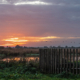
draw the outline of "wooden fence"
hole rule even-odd
[[[68,48],[61,48],[63,49],[59,48],[54,48],[56,49],[40,49],[40,70],[45,73],[56,73],[56,74],[60,73],[64,71],[73,73],[74,74],[80,74],[80,48],[70,48],[72,49]]]

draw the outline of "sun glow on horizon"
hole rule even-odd
[[[35,43],[33,42],[44,42],[56,40],[61,39],[79,39],[80,37],[63,37],[53,36],[39,37],[29,37],[23,36],[21,37],[13,37],[9,38],[11,37],[4,39],[2,39],[3,43],[2,46],[12,46],[21,45],[30,44],[31,42]]]
[[[3,39],[1,40],[5,42],[6,43],[2,45],[6,46],[10,46],[21,45],[26,44],[30,42],[36,42],[47,41],[45,40],[50,41],[52,39],[56,39],[61,37],[52,36],[49,36],[45,37],[14,37]]]
[[[7,43],[3,44],[3,46],[10,46],[21,45],[26,44],[28,40],[16,37],[12,38],[9,38],[1,40]]]
[[[3,39],[3,41],[14,42],[27,42],[29,40],[25,40],[17,38],[11,38],[7,39]]]

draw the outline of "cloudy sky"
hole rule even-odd
[[[18,44],[18,45],[25,46],[60,46],[58,45],[63,46],[80,46],[80,0],[0,0],[0,46],[14,46]]]

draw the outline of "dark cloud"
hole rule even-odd
[[[22,33],[26,35],[27,37],[27,35],[38,36],[45,36],[49,35],[58,36],[75,36],[75,35],[79,36],[80,32],[79,29],[80,31],[80,8],[79,3],[80,5],[80,0],[51,0],[38,0],[40,1],[48,3],[52,3],[52,5],[26,5],[28,4],[16,6],[13,4],[16,3],[30,1],[30,2],[33,1],[38,1],[36,0],[21,0],[23,1],[17,0],[4,0],[0,6],[0,28],[1,26],[0,32],[2,28],[3,32],[7,31],[5,32],[7,33],[10,32]],[[6,28],[10,28],[7,30],[6,29]]]

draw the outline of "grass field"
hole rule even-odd
[[[5,49],[0,49],[0,59],[14,57],[25,57],[23,56],[28,57],[32,57],[30,56],[34,57],[38,57],[39,55],[39,49],[32,49],[20,48],[3,48]]]
[[[80,80],[80,75],[76,75],[69,73],[63,72],[60,74],[45,74],[40,72],[39,67],[39,62],[37,60],[33,61],[26,62],[24,59],[24,61],[20,61],[22,60],[15,62],[17,61],[11,60],[13,61],[8,62],[10,63],[6,62],[0,62],[0,80]]]
[[[7,52],[14,53],[18,53],[22,54],[26,52],[27,54],[29,52],[34,53],[38,53],[39,51],[39,49],[33,49],[21,48],[2,48],[4,49],[0,49],[1,52]]]

